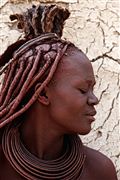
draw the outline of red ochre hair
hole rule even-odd
[[[17,19],[18,23],[18,28],[23,29],[25,34],[25,38],[20,40],[13,44],[9,46],[5,52],[0,57],[0,75],[4,73],[4,77],[1,89],[0,96],[0,128],[1,128],[15,119],[27,110],[37,99],[39,95],[47,84],[49,83],[52,78],[57,67],[59,62],[69,46],[74,46],[73,44],[67,41],[61,39],[64,23],[64,21],[68,18],[70,14],[68,10],[55,5],[44,6],[40,5],[38,6],[34,6],[30,9],[28,9],[25,13],[21,14],[15,14],[10,16],[11,21]]]

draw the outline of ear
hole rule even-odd
[[[45,87],[39,95],[37,100],[42,104],[45,105],[49,105],[49,99],[47,95],[48,93],[48,87]],[[42,83],[40,83],[36,85],[35,90],[38,89],[41,84]]]
[[[38,101],[44,105],[49,105],[49,99],[47,95],[47,88],[45,87],[42,91],[38,97]]]

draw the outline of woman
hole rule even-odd
[[[84,135],[89,133],[91,129],[91,123],[95,120],[94,116],[96,113],[94,106],[98,104],[98,100],[93,93],[93,89],[95,84],[95,80],[91,63],[83,52],[70,42],[61,39],[64,22],[69,16],[68,10],[55,5],[45,6],[34,6],[22,15],[18,14],[10,16],[11,20],[18,19],[18,28],[24,29],[25,34],[25,38],[11,45],[1,57],[0,62],[1,67],[0,74],[4,73],[4,80],[1,88],[0,101],[1,105],[0,110],[1,146],[0,167],[1,171],[0,176],[0,180],[20,180],[24,179],[35,180],[41,179],[78,180],[115,180],[117,179],[114,167],[111,161],[106,157],[100,153],[83,145],[78,135],[79,134]]]

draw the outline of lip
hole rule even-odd
[[[96,111],[92,111],[85,114],[88,116],[95,116],[96,115]]]
[[[90,115],[86,115],[86,116],[91,122],[95,121],[95,117]]]
[[[86,114],[87,117],[91,122],[95,121],[95,117],[94,116],[96,115],[96,111],[91,111],[87,113]]]

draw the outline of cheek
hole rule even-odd
[[[58,94],[57,93],[55,97],[54,95],[54,99],[52,103],[52,113],[55,115],[57,112],[57,116],[64,117],[70,116],[72,117],[78,115],[79,115],[85,112],[86,102],[87,97],[86,99],[86,97],[80,94],[80,92],[74,91],[70,91],[70,89],[67,90],[69,91],[65,91]]]

